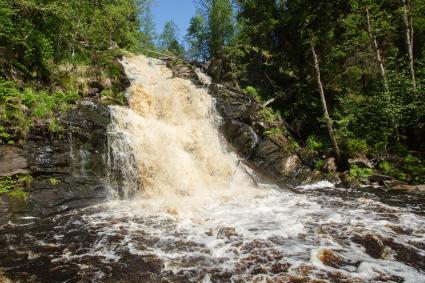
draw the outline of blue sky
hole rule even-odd
[[[179,33],[178,35],[181,41],[186,33],[189,24],[190,18],[194,15],[196,10],[194,0],[154,0],[152,6],[152,13],[155,23],[156,33],[159,34],[162,32],[165,23],[172,19],[179,29]]]

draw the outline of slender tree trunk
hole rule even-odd
[[[387,78],[383,60],[375,34],[374,34],[370,15],[368,7],[366,10],[366,16],[367,20],[368,32],[371,43],[376,55],[376,59],[379,65],[380,72],[384,88],[384,91],[386,95],[386,99],[387,107],[391,107],[391,96],[390,92]],[[395,131],[396,139],[399,140],[399,134],[397,125],[396,125],[394,116],[392,112],[390,112],[387,117],[388,121],[387,122],[391,128]]]
[[[331,118],[330,118],[328,110],[324,91],[321,79],[321,75],[320,68],[318,60],[313,41],[313,40],[310,36],[310,42],[312,55],[313,55],[315,71],[316,71],[316,78],[319,91],[323,110],[327,128],[329,136],[331,140],[332,145],[337,158],[340,162],[342,161],[341,154],[336,138],[334,132]]]
[[[406,39],[407,46],[408,50],[409,60],[409,65],[412,83],[413,88],[416,92],[416,83],[414,65],[413,44],[413,29],[412,22],[409,23],[408,10],[406,2],[406,0],[402,0],[403,4],[403,18],[405,27]]]
[[[386,93],[389,93],[389,88],[384,65],[383,61],[379,47],[376,37],[373,32],[373,30],[370,15],[369,10],[370,9],[366,8],[366,13],[368,29],[368,33],[374,50],[376,54],[376,58],[378,62],[381,76],[383,81],[384,89]]]

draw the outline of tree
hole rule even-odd
[[[233,9],[232,4],[230,0],[211,0],[208,12],[208,22],[209,36],[208,40],[210,55],[213,56],[217,56],[221,53],[224,46],[229,43],[232,37],[234,32],[233,15]]]
[[[416,86],[416,82],[414,64],[413,45],[414,47],[413,35],[414,31],[413,30],[413,25],[411,20],[409,20],[408,9],[407,5],[406,0],[402,0],[403,4],[403,20],[405,29],[406,39],[406,43],[408,51],[409,62],[409,66],[413,89],[416,91],[417,87]]]
[[[374,32],[370,14],[369,9],[368,7],[365,8],[367,23],[367,27],[370,40],[372,47],[372,48],[376,54],[376,60],[379,66],[380,73],[381,75],[385,93],[389,93],[389,87],[383,60],[379,46]]]
[[[150,3],[152,2],[146,2],[145,7],[142,11],[140,15],[141,26],[141,30],[144,35],[144,40],[143,45],[149,49],[153,49],[154,47],[154,42],[157,36],[156,37],[155,28],[155,24],[152,15]]]
[[[177,39],[178,28],[174,22],[173,21],[169,21],[165,23],[163,31],[159,37],[159,48],[163,51],[167,51],[177,56],[182,57],[183,57],[184,53],[184,49]]]
[[[314,66],[316,74],[316,79],[319,92],[323,110],[325,121],[327,128],[328,133],[336,156],[339,162],[342,163],[341,151],[340,151],[333,128],[333,123],[329,115],[327,104],[324,91],[322,82],[321,77],[320,67],[317,55],[315,49],[314,43],[312,35],[310,35],[310,39],[309,41],[314,62]]]
[[[191,18],[189,28],[188,26],[187,34],[185,38],[189,45],[188,56],[193,60],[200,62],[205,62],[208,58],[208,35],[206,23],[205,19],[202,15],[198,13],[197,15]]]

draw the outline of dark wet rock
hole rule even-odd
[[[230,238],[238,235],[235,229],[236,228],[230,227],[222,227],[218,230],[217,235],[217,239],[228,239]]]
[[[319,258],[321,262],[326,265],[332,267],[336,268],[340,268],[343,262],[343,259],[337,254],[333,251],[328,249],[321,249],[319,253]]]
[[[420,192],[424,192],[425,194],[425,184],[421,185],[419,185],[415,186],[415,190]]]
[[[374,174],[368,178],[370,182],[374,183],[378,183],[379,185],[383,185],[388,181],[394,180],[394,178],[392,177],[380,174]]]
[[[323,168],[324,172],[329,173],[335,173],[337,172],[337,168],[336,161],[334,157],[329,157],[331,158],[326,159]]]
[[[338,185],[342,186],[343,187],[348,187],[352,186],[353,182],[354,182],[353,178],[349,176],[348,172],[341,172],[337,174],[337,178],[339,179]]]
[[[5,145],[0,147],[0,177],[5,177],[12,176],[18,174],[27,174],[30,172],[27,170],[28,162],[24,155],[24,151],[16,146],[9,146]]]
[[[249,157],[255,148],[257,144],[259,139],[257,135],[253,129],[249,126],[236,120],[231,119],[223,122],[222,130],[224,134],[227,139],[235,148],[238,152],[244,156]]]
[[[2,207],[8,207],[7,213],[2,215],[2,222],[12,215],[27,214],[42,216],[51,215],[72,209],[84,207],[98,202],[104,199],[106,195],[105,182],[105,165],[104,154],[106,150],[107,141],[106,132],[110,119],[109,111],[107,107],[99,105],[91,101],[83,101],[60,119],[64,129],[63,138],[58,139],[49,133],[48,124],[44,122],[38,123],[32,130],[26,143],[20,147],[4,146],[0,147],[0,166],[2,174],[8,175],[24,173],[32,176],[32,182],[30,187],[25,189],[29,194],[24,205],[12,211],[3,198]]]
[[[391,251],[390,248],[385,245],[383,241],[379,236],[367,234],[367,235],[362,236],[360,235],[356,235],[352,237],[352,241],[363,246],[364,247],[367,254],[372,257],[378,259],[388,259]]]
[[[310,171],[311,170],[307,170],[300,173],[299,176],[300,179],[303,180],[303,184],[310,184],[318,182],[326,178],[325,177],[320,171],[316,170]]]
[[[356,157],[348,160],[348,161],[350,165],[354,165],[360,168],[373,168],[373,164],[372,163],[367,157],[360,155]]]
[[[271,267],[270,271],[275,274],[286,272],[288,271],[288,269],[292,266],[288,263],[274,263]]]

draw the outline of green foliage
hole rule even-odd
[[[322,170],[323,170],[325,164],[325,160],[321,159],[320,159],[316,161],[315,160],[314,166],[315,170],[321,171]]]
[[[352,165],[349,170],[349,176],[353,178],[362,179],[367,178],[373,175],[374,171],[373,169],[369,168],[361,168],[355,165]]]
[[[255,99],[256,102],[261,102],[262,99],[257,90],[257,89],[251,86],[247,86],[243,91],[247,94],[251,96]]]
[[[48,129],[50,133],[60,138],[63,138],[64,132],[65,130],[63,126],[60,121],[56,118],[54,118],[49,121]]]
[[[264,134],[265,135],[269,137],[280,137],[284,135],[284,133],[282,129],[281,128],[273,127],[274,128],[270,128],[265,131]]]
[[[189,44],[189,54],[190,58],[203,62],[213,58],[217,59],[222,58],[225,47],[231,44],[235,32],[234,13],[234,9],[231,0],[200,0],[201,8],[197,15],[191,19],[189,27],[187,31],[186,40]]]
[[[410,181],[417,183],[425,183],[425,165],[420,159],[409,154],[404,158],[402,168],[403,172],[405,172],[411,179]]]
[[[233,9],[232,4],[230,0],[212,0],[208,12],[208,19],[209,35],[208,39],[210,55],[215,56],[220,54],[224,46],[228,44],[232,37],[234,32],[233,15]]]
[[[29,193],[24,191],[22,188],[18,188],[16,189],[11,191],[7,193],[9,197],[16,199],[20,201],[26,201],[28,197]]]
[[[68,110],[77,99],[90,93],[95,89],[112,91],[115,97],[120,96],[123,89],[125,76],[119,63],[116,58],[123,54],[122,50],[137,52],[146,47],[153,48],[153,23],[149,22],[150,0],[71,0],[67,1],[53,0],[0,0],[0,128],[1,144],[14,142],[26,138],[34,120],[39,119],[47,119],[51,121],[49,129],[57,134],[61,129],[53,117]],[[141,32],[141,27],[146,33]]]
[[[208,58],[208,33],[205,19],[202,15],[198,14],[191,18],[190,22],[185,39],[189,45],[188,55],[190,59],[195,60],[201,62],[205,62]]]
[[[18,177],[17,181],[21,186],[26,187],[30,187],[32,183],[33,179],[34,178],[30,175],[23,175]]]
[[[169,52],[174,55],[178,57],[183,57],[184,53],[184,49],[180,43],[178,41],[177,37],[178,32],[178,28],[174,22],[173,21],[169,21],[165,23],[163,32],[162,33],[159,38],[159,46],[161,51],[164,52]]]
[[[15,184],[11,177],[7,177],[1,180],[0,181],[0,194],[2,193],[6,193],[13,189]]]
[[[361,154],[367,154],[369,150],[369,147],[366,141],[358,139],[350,138],[344,143],[346,153],[350,156],[353,156],[360,153]]]
[[[60,184],[61,182],[61,180],[55,177],[51,177],[53,178],[49,178],[49,182],[52,186],[56,186]]]
[[[306,145],[308,149],[316,151],[322,151],[328,148],[329,146],[324,140],[316,136],[312,136],[314,135],[307,137]]]
[[[0,182],[0,194],[6,194],[10,197],[21,201],[25,201],[26,200],[28,196],[28,192],[25,192],[23,188],[28,187],[30,187],[32,182],[32,176],[28,175],[20,175],[16,176],[3,178]]]

